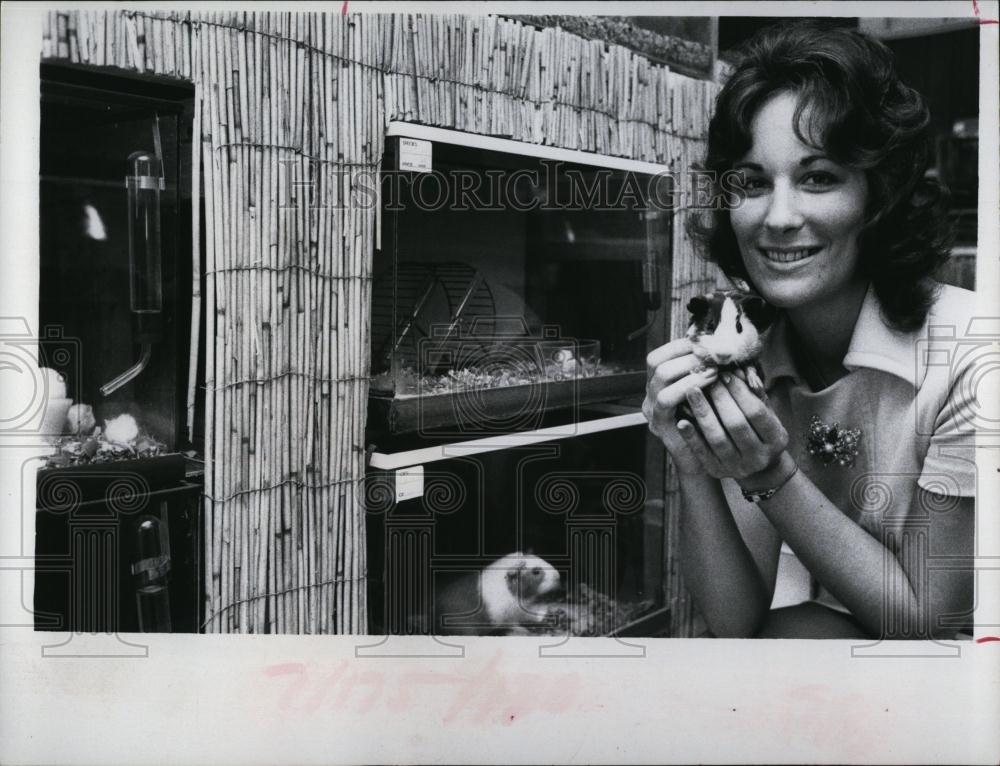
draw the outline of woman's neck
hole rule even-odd
[[[809,382],[814,389],[824,388],[848,373],[843,364],[868,287],[868,281],[858,280],[829,300],[788,309],[786,313],[802,352],[800,362],[811,368],[814,374]]]

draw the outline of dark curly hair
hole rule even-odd
[[[743,45],[736,68],[718,96],[709,129],[705,168],[717,180],[752,148],[751,123],[757,111],[772,94],[788,90],[800,96],[794,118],[795,134],[803,143],[810,144],[806,136],[818,137],[824,152],[839,164],[865,171],[869,188],[864,228],[859,237],[859,267],[872,282],[886,321],[897,330],[908,331],[922,327],[939,287],[930,277],[947,258],[942,191],[936,180],[924,176],[932,155],[928,108],[920,94],[899,80],[891,52],[881,43],[855,31],[809,20],[770,26]],[[750,283],[726,209],[693,215],[688,230],[704,245],[707,256],[731,278],[740,278]],[[808,124],[802,125],[805,110],[809,109]]]

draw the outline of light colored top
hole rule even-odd
[[[783,313],[767,334],[760,359],[770,403],[789,434],[789,451],[802,471],[832,503],[873,536],[891,545],[904,522],[914,523],[953,506],[946,498],[974,497],[976,487],[974,435],[977,411],[974,362],[990,341],[970,335],[970,325],[975,309],[975,293],[944,285],[922,329],[907,334],[894,331],[883,321],[873,288],[866,293],[843,364],[849,373],[822,391],[812,392],[797,368],[790,350],[791,330]],[[855,466],[825,465],[808,451],[809,423],[814,414],[826,423],[862,430]],[[763,512],[744,501],[734,480],[724,480],[723,487],[731,509],[742,514]],[[911,506],[918,486],[937,496],[933,507],[914,510]],[[849,611],[820,585],[818,601],[838,610]]]

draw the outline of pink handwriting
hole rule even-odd
[[[441,705],[441,722],[446,723],[461,721],[510,725],[532,713],[559,714],[573,710],[582,690],[583,682],[579,673],[513,672],[501,667],[502,649],[486,660],[441,661],[442,670],[424,670],[405,672],[385,672],[372,667],[370,660],[342,661],[327,667],[295,662],[272,664],[264,668],[264,679],[274,679],[282,685],[267,690],[267,699],[275,699],[276,708],[283,714],[310,715],[324,708],[364,715],[380,706],[393,713],[402,713],[431,705]]]
[[[994,19],[981,19],[981,11],[979,5],[978,0],[972,0],[974,14],[977,18],[977,20],[980,25],[991,24],[996,24],[1000,23],[1000,20]]]

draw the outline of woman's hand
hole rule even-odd
[[[687,401],[699,428],[684,419],[678,425],[678,429],[689,451],[697,457],[703,471],[716,478],[733,477],[746,489],[762,489],[773,484],[772,472],[786,473],[795,467],[787,453],[788,434],[770,407],[753,393],[738,376],[724,372],[721,380],[707,389],[707,396],[699,390],[687,391]]]
[[[678,471],[687,474],[703,474],[706,470],[698,457],[690,448],[678,429],[676,419],[676,407],[683,402],[688,391],[701,389],[717,380],[718,374],[716,368],[702,369],[702,363],[691,351],[690,341],[686,338],[680,338],[656,349],[647,355],[648,380],[646,396],[642,408],[650,429],[664,444],[673,459]]]

